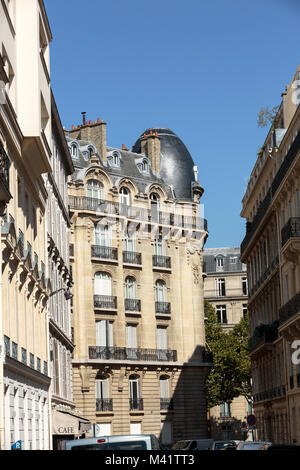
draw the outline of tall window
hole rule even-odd
[[[156,302],[166,302],[167,300],[167,290],[165,282],[161,280],[158,280],[156,283],[155,288],[156,298]]]
[[[120,204],[122,204],[126,206],[129,206],[130,204],[130,192],[127,188],[123,187],[120,190],[119,196],[119,200]]]
[[[103,200],[104,198],[104,189],[103,184],[96,180],[89,180],[87,183],[87,197],[99,200]]]
[[[96,346],[99,347],[113,347],[113,322],[111,322],[107,320],[100,320],[96,322]]]
[[[129,376],[129,387],[130,407],[132,409],[139,409],[140,393],[140,383],[139,376],[133,374]]]
[[[223,324],[227,324],[227,312],[226,305],[217,305],[216,308],[216,312],[218,320],[218,322]]]
[[[111,227],[108,225],[104,225],[100,222],[95,228],[95,245],[109,247],[113,246],[112,245],[112,240]]]
[[[248,309],[247,304],[243,304],[242,310],[243,316],[243,318],[246,318],[248,311]]]
[[[160,200],[159,196],[155,193],[151,193],[150,197],[150,201],[151,219],[154,221],[158,221],[160,208]]]
[[[223,297],[226,296],[225,279],[221,278],[223,279],[217,279],[216,284],[217,282],[217,294],[219,297]]]
[[[166,400],[170,398],[170,394],[169,377],[167,376],[161,376],[160,379],[160,398]]]
[[[155,239],[155,255],[158,256],[165,256],[165,242],[163,238],[162,237],[158,237],[160,238]]]
[[[219,268],[223,268],[224,266],[224,257],[220,255],[221,256],[217,256],[216,259],[216,267]]]
[[[231,417],[231,411],[230,402],[228,402],[221,405],[221,417]]]
[[[95,275],[95,295],[104,296],[111,296],[112,294],[112,282],[110,274],[109,274],[105,272],[97,272]]]
[[[127,277],[125,281],[125,299],[136,299],[136,283],[134,278],[132,277]]]
[[[159,360],[167,360],[168,352],[168,347],[167,332],[167,328],[158,326],[157,329],[157,347]]]
[[[136,236],[135,232],[133,233],[128,233],[125,239],[125,251],[130,252],[135,252],[136,250]]]
[[[243,294],[246,295],[248,294],[248,287],[247,278],[242,278],[242,286]]]
[[[109,378],[103,375],[98,375],[96,378],[96,384],[95,382],[96,388],[96,398],[101,400],[106,399],[108,399],[110,395],[109,390]]]

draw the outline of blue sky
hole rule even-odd
[[[245,220],[240,218],[241,202],[259,148],[263,143],[268,129],[257,127],[257,115],[261,107],[279,105],[284,88],[290,81],[299,63],[299,36],[300,0],[211,0],[207,2],[200,0],[164,0],[148,2],[144,0],[87,0],[44,0],[54,38],[51,47],[51,69],[52,85],[63,124],[67,128],[81,123],[81,111],[87,111],[87,119],[95,120],[99,117],[108,123],[107,133],[108,145],[120,147],[124,144],[130,148],[145,129],[156,126],[169,127],[183,140],[199,169],[199,179],[206,191],[202,199],[210,233],[206,247],[239,246],[245,234]]]

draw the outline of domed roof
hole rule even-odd
[[[144,134],[157,133],[160,138],[161,144],[161,168],[160,175],[166,184],[173,185],[176,198],[181,199],[192,199],[192,182],[195,181],[194,168],[194,162],[188,150],[182,141],[174,132],[167,128],[152,128],[146,130],[140,137],[132,148],[132,152],[141,153],[141,139]]]

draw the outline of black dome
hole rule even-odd
[[[195,181],[194,168],[194,162],[189,152],[184,144],[178,136],[174,132],[167,128],[152,128],[146,130],[140,137],[131,150],[136,153],[141,153],[141,139],[144,134],[157,133],[161,141],[161,168],[160,175],[166,184],[173,185],[176,198],[181,199],[192,199],[192,182]]]

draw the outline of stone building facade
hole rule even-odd
[[[26,2],[4,0],[0,5],[0,66],[2,83],[0,113],[0,142],[1,156],[9,159],[8,189],[11,196],[3,216],[1,234],[2,270],[0,328],[1,361],[0,378],[0,448],[8,450],[19,439],[24,449],[49,449],[49,366],[47,298],[49,294],[49,286],[46,275],[47,258],[46,209],[47,191],[40,175],[51,171],[51,96],[49,78],[49,44],[52,37],[43,2],[35,0]]]
[[[207,438],[206,406],[204,384],[210,365],[206,360],[205,345],[202,262],[203,246],[207,236],[207,225],[200,213],[200,199],[204,191],[195,175],[192,158],[181,140],[170,129],[148,129],[138,140],[131,150],[108,147],[106,140],[106,125],[103,121],[87,122],[84,117],[82,125],[72,128],[67,138],[75,169],[69,183],[69,193],[71,228],[71,262],[74,285],[73,314],[74,339],[73,386],[76,405],[93,425],[94,435],[154,433],[165,445],[184,438]]]
[[[298,324],[300,309],[299,298],[300,282],[299,244],[300,236],[300,201],[299,197],[300,185],[300,115],[298,95],[298,87],[300,75],[300,66],[282,96],[282,101],[254,167],[243,202],[242,216],[247,220],[247,232],[241,247],[241,259],[248,266],[249,298],[248,307],[252,337],[249,345],[253,371],[254,404],[258,422],[257,427],[258,438],[280,443],[300,443],[300,393],[299,366],[293,358],[293,352],[297,352],[297,345],[293,342],[300,339]]]
[[[218,319],[225,331],[230,331],[247,313],[248,294],[247,267],[240,260],[240,247],[227,247],[225,248],[216,248],[204,249],[203,257],[204,285],[204,298],[215,308]],[[210,423],[211,435],[215,440],[234,439],[243,439],[248,437],[247,428],[242,428],[247,416],[251,410],[251,404],[243,397],[237,397],[232,401],[210,409]]]

